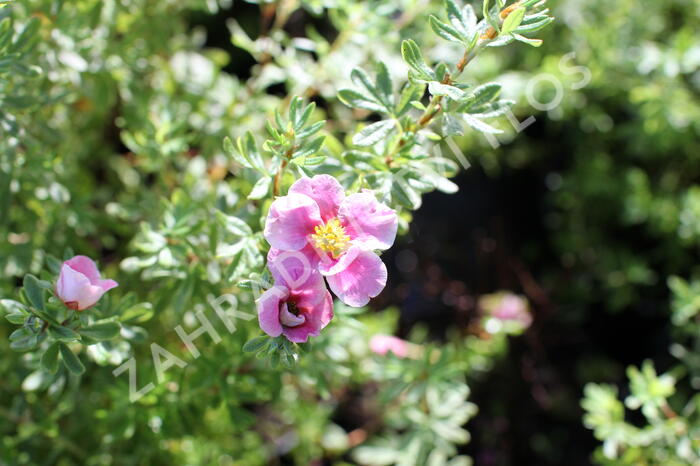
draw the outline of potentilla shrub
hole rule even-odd
[[[407,341],[394,337],[396,312],[368,313],[365,307],[385,288],[388,272],[381,256],[410,225],[411,215],[427,191],[456,192],[450,178],[469,163],[460,149],[462,134],[499,132],[487,120],[510,114],[511,100],[500,98],[500,84],[465,79],[466,71],[479,66],[478,58],[508,44],[540,46],[534,34],[553,20],[541,1],[485,2],[477,11],[471,4],[403,1],[277,2],[260,3],[260,24],[254,32],[238,16],[242,3],[179,1],[42,1],[6,2],[0,8],[0,156],[2,305],[6,312],[3,371],[0,461],[10,464],[266,464],[281,456],[299,464],[352,461],[362,464],[469,464],[457,447],[470,439],[464,425],[477,411],[469,399],[468,377],[484,373],[506,346],[506,335],[521,333],[532,321],[523,298],[502,293],[466,328],[443,344],[429,343],[417,332]],[[226,14],[232,43],[256,60],[246,79],[224,72],[230,58],[224,50],[208,47],[203,31],[187,20]],[[330,20],[338,35],[319,33],[310,21],[304,38],[289,32],[301,11]],[[344,421],[338,413],[357,413]]]

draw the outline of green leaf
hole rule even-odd
[[[515,30],[521,23],[524,17],[525,13],[525,8],[520,7],[510,12],[503,22],[501,30],[501,34],[508,34]]]
[[[55,257],[51,255],[47,255],[49,256],[46,256],[46,262],[49,269],[54,275],[59,275],[62,264],[62,262],[60,261]]]
[[[73,330],[64,326],[52,326],[54,325],[48,327],[48,332],[50,336],[57,340],[65,342],[70,342],[75,341],[79,339],[79,334]]]
[[[476,15],[471,5],[467,4],[461,10],[454,0],[445,0],[445,8],[447,11],[447,17],[453,28],[454,28],[467,40],[467,44],[470,43],[476,34],[476,30],[477,20]]]
[[[154,313],[152,304],[147,302],[142,302],[130,307],[122,313],[120,320],[123,322],[130,322],[139,323],[144,322],[148,320],[152,317]]]
[[[396,116],[400,117],[412,107],[412,102],[420,99],[423,95],[425,88],[425,84],[414,82],[408,82],[401,92],[399,101],[396,107]]]
[[[178,314],[184,311],[185,307],[189,304],[192,295],[196,286],[197,276],[191,273],[186,276],[184,280],[179,281],[173,291],[172,296],[172,303],[175,310]]]
[[[373,145],[386,137],[391,131],[395,127],[396,123],[394,120],[383,120],[372,124],[364,128],[358,133],[354,135],[352,141],[355,145],[364,147]]]
[[[340,92],[339,97],[342,102],[350,106],[388,114],[392,113],[393,99],[392,87],[388,71],[382,62],[377,64],[377,75],[376,84],[372,82],[368,74],[363,70],[359,68],[355,68],[351,73],[351,80],[361,90],[344,90]]]
[[[37,33],[41,24],[39,18],[33,17],[24,27],[15,40],[11,48],[12,52],[22,53],[26,51],[30,48],[37,42],[39,38]]]
[[[351,73],[351,79],[353,83],[357,86],[362,88],[366,91],[372,96],[374,100],[381,103],[381,99],[377,90],[375,86],[367,73],[363,69],[359,68],[354,68]]]
[[[498,13],[498,7],[492,8],[491,9],[490,0],[484,0],[483,5],[482,13],[484,18],[486,19],[490,26],[494,28],[498,32],[500,32],[499,26]]]
[[[237,162],[243,166],[247,168],[253,168],[253,167],[249,160],[239,151],[235,148],[230,138],[225,136],[223,144],[223,148],[226,154],[231,157]]]
[[[29,274],[24,276],[23,286],[27,297],[30,303],[34,308],[44,311],[45,309],[43,290],[39,283],[39,281],[34,275]]]
[[[465,104],[460,106],[457,111],[463,113],[475,108],[479,107],[494,99],[500,93],[501,85],[497,83],[487,83],[474,89],[467,99],[465,99]]]
[[[13,65],[17,62],[20,57],[20,54],[8,54],[0,58],[0,73],[3,73],[9,71]]]
[[[7,17],[0,21],[0,50],[4,50],[9,43],[12,37],[13,32],[11,19]]]
[[[10,341],[12,341],[28,337],[34,335],[34,333],[27,327],[22,327],[13,331],[9,336]]]
[[[461,32],[436,18],[435,16],[431,15],[429,18],[429,22],[432,29],[438,36],[448,41],[455,42],[462,44],[467,44],[470,42],[470,38],[464,36]]]
[[[43,70],[39,66],[33,65],[27,65],[17,62],[13,63],[13,70],[22,75],[32,79],[40,76],[43,74]],[[55,96],[52,100],[57,100]]]
[[[383,446],[363,445],[352,450],[352,458],[360,464],[370,464],[374,466],[385,466],[397,464],[401,461],[402,453],[399,449]]]
[[[409,209],[414,210],[420,208],[422,201],[420,193],[413,188],[406,180],[401,180],[395,179],[392,185],[391,192],[392,198],[400,204]]]
[[[304,166],[313,166],[318,165],[322,163],[326,160],[327,156],[325,155],[317,155],[319,156],[305,157],[304,160]]]
[[[470,37],[472,42],[478,37],[477,30],[477,17],[472,5],[467,3],[463,6],[461,17],[461,23],[464,27],[464,31],[467,36]],[[450,10],[448,10],[448,17],[455,27],[457,27],[454,21],[450,15]]]
[[[52,374],[56,372],[58,368],[58,364],[59,344],[54,342],[44,353],[41,358],[41,364],[43,369],[48,372]]]
[[[299,109],[302,104],[302,99],[298,96],[294,96],[290,102],[289,113],[289,118],[296,130],[297,124],[299,120],[300,114]]]
[[[235,236],[239,236],[239,237],[252,235],[253,233],[252,229],[246,222],[239,218],[231,215],[227,215],[219,210],[215,210],[215,214],[218,219],[227,232]]]
[[[243,352],[257,352],[261,350],[270,343],[270,339],[268,336],[258,336],[246,342],[242,348]]]
[[[387,166],[381,157],[369,152],[366,152],[354,150],[344,152],[343,157],[347,163],[351,164],[354,168],[366,171],[381,170],[387,170]]]
[[[8,106],[14,109],[18,109],[19,110],[28,108],[38,103],[38,99],[31,95],[15,95],[11,96],[5,96],[2,102],[4,106]]]
[[[303,129],[296,134],[296,139],[299,140],[307,138],[313,135],[319,131],[323,128],[325,124],[325,119],[312,124]]]
[[[38,344],[38,339],[37,335],[32,334],[26,336],[23,338],[19,338],[12,340],[10,344],[10,348],[15,351],[27,351],[33,349]]]
[[[68,369],[71,372],[77,375],[82,374],[85,370],[84,366],[76,355],[63,343],[59,343],[59,348],[62,359],[64,364]]]
[[[27,315],[22,313],[10,313],[5,316],[5,317],[8,321],[14,324],[19,325],[23,324],[27,318]]]
[[[249,161],[253,168],[263,173],[266,173],[262,159],[258,151],[256,143],[252,133],[248,130],[244,136],[237,139],[237,146],[239,153],[246,157]]]
[[[462,99],[465,95],[464,91],[456,87],[438,82],[439,81],[430,81],[428,85],[429,92],[433,95],[439,95],[446,96],[453,100],[457,101]]]
[[[27,310],[25,305],[18,301],[9,299],[0,299],[0,305],[4,308],[6,312],[11,313],[22,313],[27,314]]]
[[[388,110],[391,110],[394,101],[393,88],[390,75],[386,65],[382,62],[378,62],[376,66],[377,77],[376,80],[376,89],[380,100]]]
[[[472,128],[478,131],[483,133],[494,134],[500,134],[504,132],[468,114],[465,114],[464,117],[465,122]]]
[[[319,136],[310,142],[306,143],[300,148],[292,154],[292,158],[299,158],[313,155],[320,151],[326,136]]]
[[[456,116],[451,114],[444,114],[442,117],[442,136],[445,137],[464,134],[463,126],[460,119]]]
[[[98,341],[102,341],[111,339],[117,336],[120,331],[120,325],[116,322],[106,322],[102,323],[98,323],[88,327],[79,330],[80,334]]]
[[[514,39],[534,47],[539,47],[542,45],[543,41],[539,39],[533,39],[525,37],[519,34],[514,33],[511,35],[515,38]]]
[[[411,39],[402,41],[401,50],[402,56],[404,60],[417,74],[417,78],[423,80],[437,80],[435,73],[424,61],[421,51],[416,42]]]
[[[534,15],[530,16],[526,16],[521,23],[513,32],[520,34],[525,33],[531,32],[535,32],[543,28],[552,22],[555,18],[545,15]]]
[[[499,116],[506,114],[515,102],[511,100],[501,100],[497,101],[491,102],[479,107],[470,109],[469,113],[474,116],[481,118],[491,118]]]
[[[260,199],[264,198],[268,195],[270,188],[272,178],[268,176],[264,176],[257,181],[253,188],[248,196],[248,199]]]
[[[298,118],[297,122],[294,126],[296,131],[298,132],[306,125],[314,111],[316,107],[316,103],[312,102],[306,106],[301,114]]]

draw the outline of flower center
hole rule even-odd
[[[306,320],[305,316],[300,314],[300,310],[294,301],[288,301],[281,305],[279,317],[280,323],[286,327],[295,327],[303,324]]]
[[[323,251],[331,253],[334,258],[336,258],[348,249],[350,242],[350,237],[346,234],[344,229],[340,222],[337,218],[333,218],[323,225],[318,225],[314,228],[315,233],[311,235],[315,247]]]
[[[300,312],[300,311],[295,302],[293,301],[287,301],[287,306],[290,313],[296,316],[299,316]]]

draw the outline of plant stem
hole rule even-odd
[[[455,78],[459,77],[466,67],[481,51],[488,43],[495,39],[498,35],[497,31],[491,26],[478,40],[473,48],[465,51],[464,55],[456,65],[456,70],[453,76],[447,74],[441,83],[449,85],[455,82]],[[417,129],[421,129],[428,125],[439,112],[443,108],[439,105],[443,96],[434,96],[423,114],[417,122]],[[503,22],[507,16],[519,6],[521,2],[517,2],[501,10],[499,15],[500,21]]]
[[[287,161],[283,160],[279,169],[275,175],[273,182],[273,196],[275,197],[279,196],[280,192],[280,187],[282,174],[287,165]]]

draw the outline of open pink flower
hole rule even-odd
[[[399,221],[394,210],[377,201],[373,193],[366,191],[346,196],[342,187],[334,177],[327,175],[317,175],[312,178],[302,178],[292,185],[287,196],[278,198],[272,203],[265,226],[264,235],[273,248],[286,251],[301,251],[309,256],[309,261],[318,265],[318,270],[325,276],[332,291],[347,305],[358,307],[363,306],[382,291],[386,283],[387,275],[386,267],[374,251],[388,249],[394,242]]]
[[[292,342],[301,343],[306,342],[309,336],[318,336],[320,332],[333,318],[333,300],[324,283],[323,278],[315,267],[311,267],[305,254],[295,251],[290,252],[271,249],[268,255],[268,266],[275,281],[274,286],[261,295],[256,301],[260,327],[264,332],[273,337],[283,335]]]
[[[381,355],[385,355],[389,352],[391,352],[400,358],[406,358],[409,354],[409,347],[410,343],[404,340],[394,336],[378,334],[373,336],[370,340],[369,345],[371,351],[376,354]]]
[[[102,296],[107,291],[118,286],[118,283],[110,279],[101,279],[100,274],[96,265],[91,259],[85,256],[78,255],[63,263],[60,272],[56,286],[56,295],[71,309],[81,311],[93,306]]]

